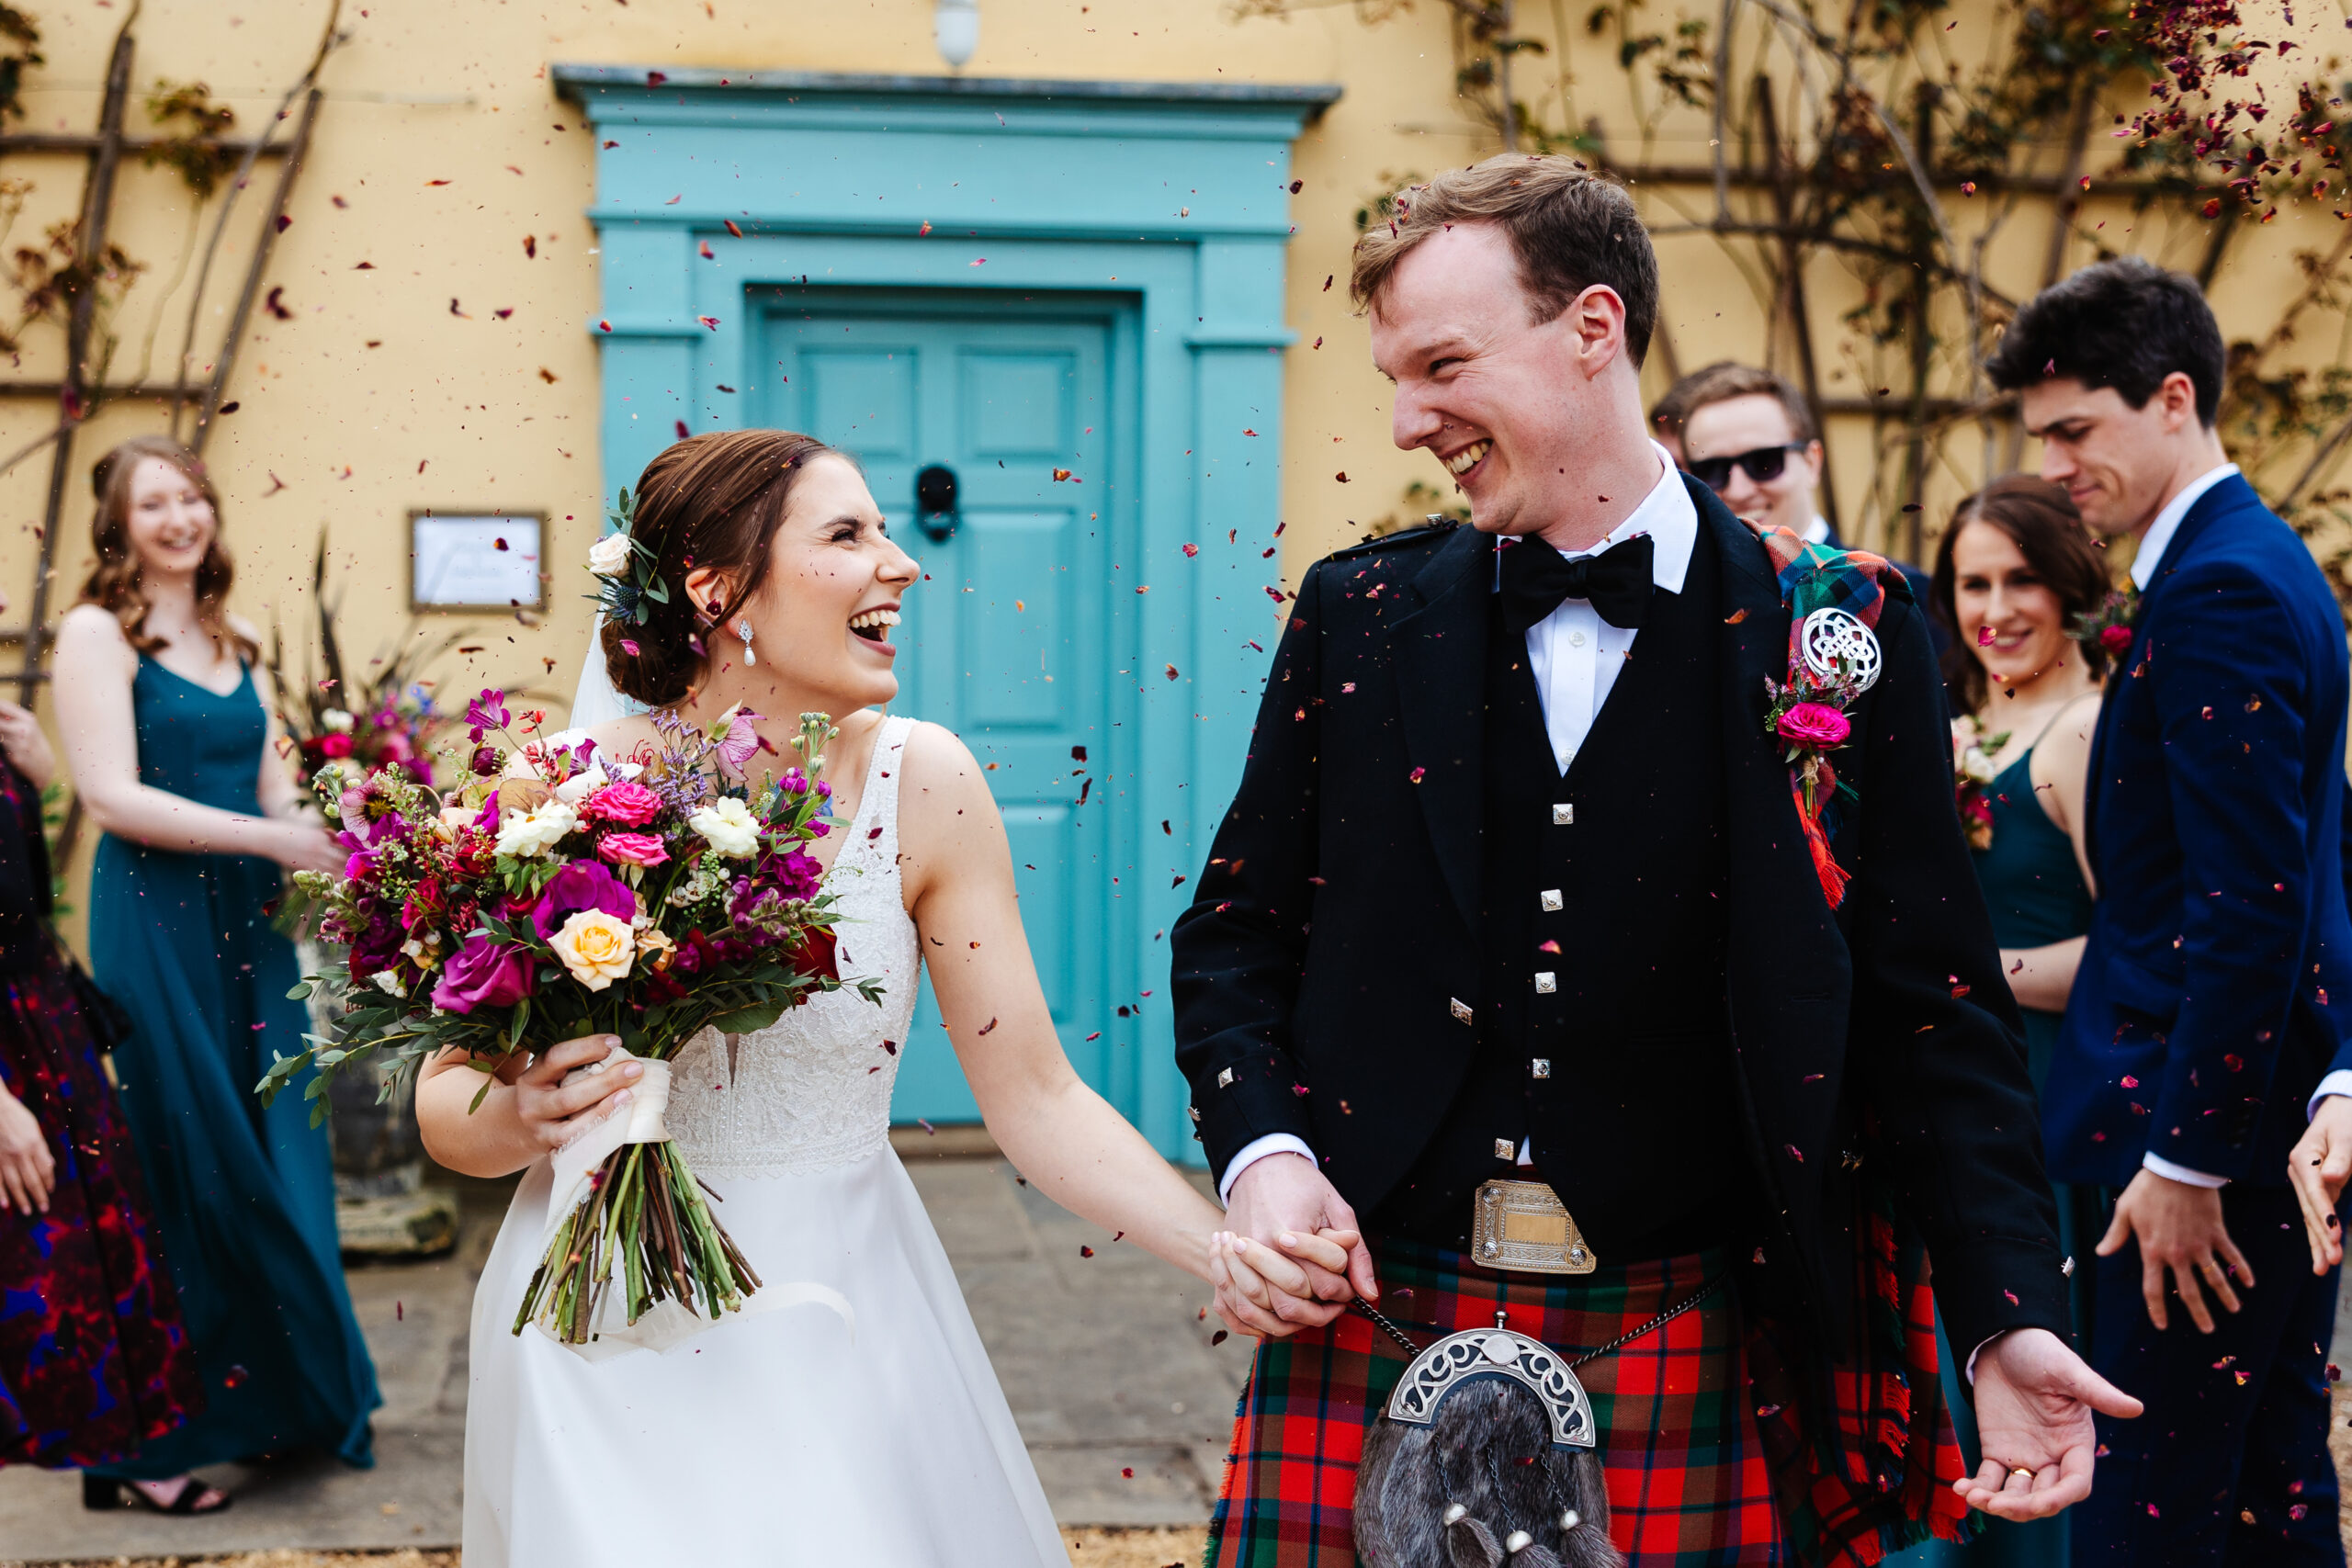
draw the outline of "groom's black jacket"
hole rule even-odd
[[[1952,802],[1950,741],[1924,620],[1905,596],[1890,596],[1878,625],[1885,673],[1859,702],[1837,772],[1859,793],[1836,814],[1835,851],[1853,878],[1839,909],[1827,908],[1792,800],[1787,768],[1766,733],[1767,682],[1786,677],[1789,620],[1763,544],[1703,487],[1685,479],[1717,561],[1710,629],[1721,695],[1727,953],[1724,984],[1745,1182],[1722,1199],[1765,1258],[1770,1298],[1839,1344],[1856,1308],[1851,1156],[1870,1141],[1933,1260],[1938,1299],[1959,1354],[2004,1329],[2035,1325],[2065,1334],[2066,1288],[2018,1021]],[[1373,1214],[1420,1160],[1467,1078],[1479,1034],[1454,1005],[1481,997],[1483,735],[1494,545],[1487,535],[1435,529],[1341,551],[1309,569],[1274,660],[1240,787],[1171,942],[1177,1054],[1212,1170],[1268,1133],[1301,1136],[1358,1214]],[[1610,894],[1596,888],[1589,919],[1610,919]]]

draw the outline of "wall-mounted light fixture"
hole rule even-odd
[[[973,57],[978,41],[979,21],[978,0],[937,0],[934,14],[934,39],[939,54],[950,67],[960,69]]]

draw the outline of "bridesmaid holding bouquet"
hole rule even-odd
[[[119,1482],[171,1476],[208,1464],[322,1449],[357,1467],[372,1464],[369,1415],[381,1401],[340,1267],[328,1140],[299,1091],[265,1109],[252,1091],[275,1055],[301,1052],[308,1017],[286,994],[299,977],[292,945],[269,924],[288,868],[340,871],[345,860],[271,744],[267,718],[254,682],[254,637],[225,606],[232,569],[219,541],[219,498],[195,454],[160,436],[127,441],[101,463],[93,537],[97,564],[62,626],[55,664],[57,710],[77,792],[92,820],[104,830],[92,875],[90,940],[96,979],[132,1014],[131,1036],[114,1054],[123,1097],[205,1383],[207,1412],[125,1463],[92,1472],[87,1503],[111,1504]]]

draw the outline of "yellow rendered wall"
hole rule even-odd
[[[288,318],[256,312],[210,453],[240,571],[235,605],[256,622],[298,621],[317,530],[332,530],[349,650],[366,657],[405,621],[407,513],[418,507],[539,510],[550,514],[551,611],[543,625],[486,624],[471,674],[568,693],[589,619],[578,561],[599,514],[597,355],[585,328],[597,302],[591,138],[547,81],[550,62],[939,73],[928,0],[374,0],[345,5],[315,146],[267,274]],[[1389,446],[1386,386],[1371,369],[1343,282],[1357,209],[1385,185],[1495,150],[1455,97],[1444,6],[1430,0],[1368,28],[1351,5],[1319,5],[1287,19],[1241,18],[1225,0],[981,0],[981,43],[967,75],[1339,83],[1346,95],[1298,143],[1290,282],[1283,566],[1291,581],[1321,552],[1406,511],[1408,481],[1442,482],[1435,462]],[[137,83],[203,81],[254,130],[302,67],[327,14],[325,0],[147,0],[138,22]],[[198,214],[173,175],[132,164],[122,172],[114,232],[151,270],[130,290],[112,379],[170,380],[194,277],[179,273],[219,203]],[[1761,357],[1766,337],[1755,278],[1703,232],[1662,239],[1667,327],[1685,368],[1717,356]],[[1521,0],[1521,16],[1544,37],[1564,21],[1575,110],[1612,127],[1611,156],[1691,164],[1707,158],[1708,121],[1688,109],[1656,115],[1647,143],[1607,43],[1586,36],[1582,7]],[[34,0],[47,62],[30,73],[22,131],[91,130],[121,0]],[[2296,279],[2292,252],[2336,239],[2324,208],[2304,207],[2238,248],[2216,291],[2225,331],[2258,332]],[[120,402],[80,432],[59,558],[61,608],[87,565],[88,462],[115,439],[159,426],[154,404]],[[23,614],[49,466],[39,454],[0,476],[0,583]],[[1863,395],[1876,375],[1837,324],[1855,298],[1849,275],[1827,258],[1807,275],[1827,396]],[[263,164],[203,299],[196,376],[209,366],[277,165]],[[78,157],[9,153],[0,175],[35,183],[9,248],[74,208],[82,181]],[[2150,231],[2093,190],[2091,216],[2124,246],[2184,264],[2202,243],[2194,222]],[[1990,250],[2004,288],[2030,292],[2047,238],[2045,211],[2015,213]],[[1832,434],[1851,530],[1867,461],[1868,422],[1850,419]],[[1638,189],[1654,223],[1704,221],[1713,206],[1705,188]],[[40,435],[53,411],[16,400],[0,405],[0,457]],[[1951,47],[1977,50],[2006,14],[1987,0],[1956,6]],[[56,333],[35,327],[10,375],[52,379],[60,371]],[[1930,528],[1960,493],[1965,475],[1942,473],[1930,495]],[[1559,55],[1525,64],[1557,109]],[[1962,241],[1989,210],[1954,200]],[[2315,358],[2336,350],[2332,322],[2309,345]],[[2115,145],[2094,137],[2094,171]]]

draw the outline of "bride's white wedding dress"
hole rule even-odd
[[[1040,1486],[939,1240],[887,1136],[891,1085],[915,1003],[919,953],[898,869],[898,775],[911,719],[889,718],[881,728],[857,814],[825,885],[840,901],[839,961],[843,976],[876,976],[887,988],[878,1007],[846,992],[817,998],[736,1046],[707,1032],[677,1057],[665,1122],[695,1171],[725,1200],[715,1211],[769,1289],[748,1299],[752,1310],[661,1351],[631,1349],[592,1362],[534,1328],[510,1333],[526,1283],[541,1255],[551,1178],[545,1157],[526,1171],[480,1280],[472,1319],[463,1542],[466,1568],[669,1568],[672,1564],[1023,1568],[1068,1562]],[[838,1292],[854,1324],[822,1301],[759,1309],[776,1286],[807,1282]]]

